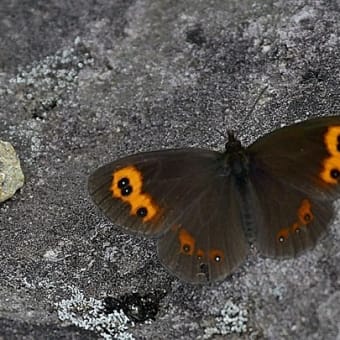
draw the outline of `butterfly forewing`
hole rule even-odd
[[[185,183],[196,178],[199,187],[205,187],[197,179],[208,171],[212,171],[211,167],[216,156],[214,152],[200,150],[199,152],[183,150],[169,150],[155,152],[143,153],[123,158],[97,169],[89,178],[88,186],[90,195],[93,200],[111,221],[119,224],[131,232],[156,236],[166,231],[173,218],[178,218],[173,214],[179,196],[186,194],[187,188]],[[192,190],[198,189],[193,186]]]
[[[340,189],[338,178],[340,174],[340,117],[335,117],[317,119],[293,125],[273,132],[261,138],[247,149],[250,161],[250,169],[249,178],[256,194],[252,201],[257,221],[256,239],[259,248],[264,254],[272,256],[291,256],[315,245],[316,241],[323,235],[334,214],[333,203],[334,199],[339,197]]]

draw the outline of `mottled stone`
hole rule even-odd
[[[23,186],[24,182],[24,175],[21,168],[19,159],[12,145],[8,142],[0,141],[0,203],[12,197],[17,190]]]

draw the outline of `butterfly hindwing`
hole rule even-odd
[[[327,226],[332,219],[334,212],[331,200],[321,200],[316,197],[312,197],[285,182],[264,174],[256,178],[261,178],[261,186],[258,181],[254,186],[256,195],[252,200],[252,210],[256,215],[255,239],[258,248],[263,255],[274,257],[286,257],[295,256],[299,254],[303,251],[314,246],[319,238],[325,233]]]
[[[251,165],[249,177],[250,182],[254,189],[255,195],[252,200],[257,227],[256,234],[257,244],[260,251],[266,255],[283,257],[295,255],[308,248],[314,246],[316,242],[324,233],[334,214],[333,203],[334,199],[339,197],[340,191],[338,180],[340,173],[340,117],[332,117],[312,120],[283,128],[275,131],[261,138],[247,149]]]
[[[242,227],[239,202],[234,185],[233,179],[229,177],[214,177],[209,183],[209,187],[193,198],[191,203],[187,202],[186,214],[181,217],[158,242],[158,251],[160,259],[164,265],[180,279],[194,283],[204,283],[222,280],[240,264],[246,257],[248,246]]]

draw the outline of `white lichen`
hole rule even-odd
[[[74,47],[70,47],[56,51],[54,55],[47,56],[43,59],[32,63],[23,67],[20,67],[16,76],[10,79],[10,83],[23,90],[23,97],[27,102],[33,105],[35,101],[39,101],[41,111],[62,103],[62,96],[66,93],[70,93],[77,84],[79,73],[83,70],[85,66],[93,66],[94,60],[85,46],[79,39],[74,42]]]
[[[105,339],[133,340],[132,334],[128,332],[129,326],[133,326],[133,322],[130,321],[123,311],[117,311],[115,310],[109,314],[105,312],[105,307],[102,301],[92,298],[86,298],[83,293],[74,287],[70,287],[72,295],[69,299],[65,299],[55,304],[57,310],[58,318],[62,321],[67,321],[80,328],[97,332],[101,336]]]
[[[220,312],[220,314],[215,317],[215,325],[210,327],[205,328],[204,333],[203,339],[208,339],[215,335],[221,335],[223,336],[231,334],[236,334],[240,335],[246,332],[247,330],[248,316],[248,312],[244,305],[239,305],[234,304],[230,299],[225,305]]]

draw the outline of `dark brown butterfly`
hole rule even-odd
[[[281,258],[294,256],[313,246],[324,233],[334,214],[333,201],[340,196],[340,117],[327,117],[307,121],[279,129],[260,138],[247,148],[242,147],[240,143],[230,132],[224,153],[200,149],[187,149],[169,150],[141,153],[114,161],[96,170],[89,178],[89,192],[93,200],[111,221],[125,227],[127,231],[158,238],[158,252],[161,261],[168,270],[179,278],[194,283],[201,283],[222,280],[244,260],[247,254],[249,242],[254,242],[262,255]]]

